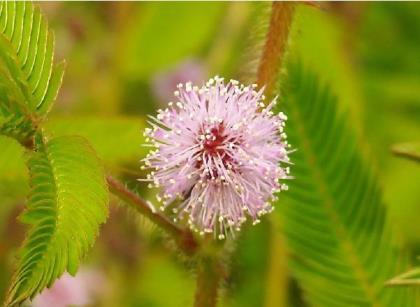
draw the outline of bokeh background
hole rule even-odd
[[[172,93],[177,83],[189,80],[199,83],[216,74],[241,80],[250,79],[250,61],[257,52],[248,39],[265,13],[267,4],[245,3],[135,3],[127,2],[87,3],[51,2],[40,5],[56,35],[56,58],[67,60],[67,68],[63,85],[47,127],[54,134],[78,133],[86,136],[94,144],[108,171],[123,176],[130,186],[153,202],[153,193],[135,180],[143,175],[140,169],[140,160],[146,153],[141,146],[146,116],[172,99]],[[364,139],[363,150],[370,157],[383,189],[385,202],[396,233],[413,256],[420,253],[420,165],[391,154],[391,147],[396,144],[420,141],[420,3],[346,3],[341,2],[298,6],[292,30],[288,53],[299,57],[328,83],[339,98],[340,109],[347,113],[355,130]],[[77,278],[63,283],[63,289],[71,289],[72,296],[88,297],[89,306],[191,306],[194,298],[195,280],[192,265],[181,256],[170,252],[172,246],[165,236],[147,221],[126,210],[114,198],[109,219]],[[238,239],[230,263],[230,276],[223,286],[221,306],[304,306],[300,290],[288,273],[287,258],[274,216],[244,232]],[[6,291],[17,249],[23,238],[24,228],[15,220],[23,207],[28,189],[22,149],[12,141],[0,137],[0,301]],[[37,306],[47,306],[45,302],[38,300]]]

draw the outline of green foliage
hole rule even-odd
[[[420,286],[420,267],[416,267],[394,278],[387,282],[388,285],[407,285]]]
[[[54,35],[48,28],[47,22],[42,16],[38,7],[26,2],[0,2],[0,134],[12,137],[28,147],[36,146],[34,152],[30,152],[27,164],[29,169],[31,190],[28,206],[22,217],[23,222],[32,225],[22,248],[18,267],[9,292],[6,305],[18,304],[41,291],[44,287],[49,286],[66,270],[72,273],[76,272],[80,259],[94,242],[99,226],[106,219],[108,195],[103,170],[94,152],[84,139],[74,137],[56,138],[49,141],[37,135],[36,145],[31,141],[42,121],[50,110],[60,87],[64,69],[63,63],[54,66]]]
[[[411,143],[397,144],[392,147],[392,151],[397,155],[411,160],[416,162],[420,162],[420,142],[415,142]]]
[[[292,70],[286,91],[286,111],[290,118],[288,135],[297,152],[292,155],[294,180],[290,182],[290,191],[280,195],[279,211],[289,242],[292,270],[297,280],[286,286],[280,282],[288,273],[289,266],[282,272],[275,268],[287,252],[275,250],[282,247],[274,238],[268,220],[240,234],[230,261],[229,277],[224,284],[221,306],[283,306],[271,298],[284,291],[291,297],[288,306],[307,306],[301,302],[302,289],[310,306],[409,306],[413,303],[403,296],[415,287],[390,287],[418,283],[418,266],[409,270],[401,256],[402,249],[393,243],[376,186],[364,157],[367,149],[374,152],[374,165],[382,170],[380,180],[392,222],[404,233],[408,251],[418,247],[418,163],[418,143],[393,144],[418,140],[419,90],[418,34],[420,10],[417,5],[395,3],[384,6],[379,4],[347,5],[326,4],[327,10],[298,4],[286,59],[300,59],[316,73],[316,77]],[[141,147],[144,118],[132,115],[154,112],[156,102],[150,87],[152,76],[190,57],[199,58],[210,72],[253,82],[260,54],[254,50],[264,42],[271,3],[208,4],[162,4],[140,3],[80,4],[68,3],[44,4],[59,39],[59,53],[64,54],[71,64],[61,103],[55,111],[66,113],[66,117],[53,115],[42,124],[59,88],[63,66],[53,66],[54,38],[38,8],[28,2],[4,2],[0,3],[0,232],[0,301],[2,301],[16,244],[20,239],[20,228],[14,224],[15,205],[20,204],[29,190],[24,152],[29,160],[32,192],[28,209],[22,218],[31,228],[20,254],[19,267],[9,294],[9,302],[22,300],[52,283],[53,279],[79,261],[83,249],[92,244],[99,222],[105,220],[103,181],[100,193],[91,187],[90,179],[103,172],[96,161],[99,172],[92,175],[88,160],[95,161],[94,154],[83,139],[64,136],[77,134],[87,138],[109,170],[122,171],[127,178],[139,178],[137,164],[148,148]],[[195,278],[144,227],[127,238],[117,230],[127,225],[127,217],[114,215],[95,250],[93,261],[105,270],[111,290],[101,294],[101,306],[169,306],[192,305]],[[40,128],[57,137],[49,141],[38,140],[35,153],[2,134],[25,144]],[[344,108],[347,112],[349,127],[370,142],[364,151],[356,150],[355,140],[338,114]],[[52,176],[52,155],[56,161],[75,160],[57,168],[58,183]],[[339,101],[335,102],[315,79],[326,81]],[[70,201],[85,199],[81,206],[71,206]],[[66,197],[55,199],[59,187]],[[55,222],[65,215],[66,226]],[[155,200],[154,190],[148,190],[151,201]],[[254,35],[249,26],[259,25]],[[63,188],[61,181],[76,188]],[[97,197],[97,204],[92,206],[91,198]],[[393,154],[412,159],[400,159]]]
[[[24,152],[21,145],[14,140],[0,135],[0,232],[7,227],[6,221],[8,214],[16,203],[23,201],[28,192],[27,175],[26,167],[24,161]]]
[[[36,151],[30,153],[27,164],[30,172],[30,181],[31,191],[27,207],[20,219],[31,227],[22,247],[18,267],[8,294],[7,305],[14,305],[34,296],[44,288],[49,286],[66,270],[74,275],[81,259],[93,244],[100,224],[104,222],[107,216],[108,193],[102,167],[92,148],[82,137],[59,137],[48,140],[37,137],[36,144]]]
[[[42,16],[38,7],[34,7],[30,2],[14,2],[2,1],[0,5],[0,68],[1,72],[0,83],[0,133],[14,137],[21,141],[34,133],[39,122],[49,111],[60,87],[64,69],[64,63],[53,65],[54,51],[54,35],[48,28],[47,21]]]
[[[114,164],[124,162],[131,162],[135,161],[137,163],[140,158],[145,156],[149,149],[140,145],[145,143],[142,133],[145,127],[145,123],[144,119],[138,117],[120,116],[109,117],[87,116],[80,117],[57,117],[53,118],[46,123],[45,127],[55,135],[57,136],[73,134],[81,135],[90,141],[92,145],[98,153],[101,159],[108,163]]]
[[[314,74],[305,73],[300,65],[290,65],[289,75],[284,90],[284,109],[289,118],[287,131],[291,145],[298,150],[292,155],[293,166],[292,173],[295,178],[289,182],[289,191],[282,196],[280,209],[284,227],[292,253],[291,268],[304,291],[309,302],[316,306],[412,306],[413,303],[406,294],[405,290],[384,288],[384,283],[404,267],[405,263],[395,245],[385,217],[385,212],[377,185],[368,165],[358,153],[355,137],[349,129],[343,117],[338,115],[336,101],[329,89],[321,86]]]
[[[79,135],[87,139],[95,150],[102,161],[111,168],[117,166],[122,163],[126,163],[138,165],[138,160],[146,155],[148,148],[140,146],[144,143],[142,132],[144,129],[144,120],[137,118],[125,116],[103,117],[83,116],[75,118],[73,117],[59,117],[55,116],[50,119],[43,125],[47,131],[55,136]],[[14,200],[23,198],[28,190],[27,185],[27,174],[22,147],[14,140],[0,135],[0,198],[3,204],[0,208],[0,212],[6,207],[4,204],[6,199]]]
[[[184,58],[201,52],[207,42],[214,34],[214,29],[222,16],[224,5],[223,3],[173,3],[169,5],[162,3],[149,3],[144,6],[133,20],[136,24],[130,27],[126,34],[130,39],[125,40],[122,51],[124,54],[120,58],[123,62],[123,68],[128,76],[135,76],[135,78],[143,78],[149,75],[176,63]],[[142,20],[139,26],[137,20]]]
[[[291,31],[291,51],[289,57],[301,60],[323,80],[327,82],[338,99],[338,110],[345,109],[349,112],[349,116],[355,120],[353,129],[359,129],[363,107],[363,99],[359,82],[353,63],[347,53],[343,52],[343,42],[350,34],[344,30],[345,25],[343,20],[335,18],[334,14],[312,7],[305,5],[300,5],[296,7],[296,12]]]
[[[353,45],[351,56],[357,69],[359,82],[363,85],[364,102],[363,107],[366,111],[364,118],[365,133],[371,146],[375,151],[375,162],[381,170],[381,183],[384,188],[384,199],[389,209],[389,213],[393,221],[402,232],[407,245],[418,246],[420,241],[420,223],[418,223],[420,212],[419,199],[420,165],[408,160],[397,158],[389,150],[394,144],[410,142],[419,142],[420,130],[419,120],[420,116],[420,93],[418,89],[420,81],[418,54],[420,49],[420,40],[417,39],[420,27],[420,3],[394,2],[384,6],[379,3],[371,3],[361,8],[358,30],[348,41]],[[355,25],[353,22],[348,29],[354,29]]]
[[[125,306],[152,307],[156,307],[163,306],[168,307],[189,306],[193,306],[193,296],[191,292],[186,289],[194,289],[195,285],[194,276],[185,271],[185,267],[170,261],[158,253],[154,253],[152,257],[145,262],[142,272],[137,276],[142,277],[141,280],[136,280],[134,284],[130,286],[130,292],[127,292],[123,300]],[[165,295],[155,289],[165,289]],[[179,291],[179,289],[184,289],[187,291]]]

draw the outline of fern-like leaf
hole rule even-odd
[[[9,291],[6,306],[18,304],[40,292],[43,288],[48,287],[66,270],[72,274],[76,272],[80,260],[94,243],[100,224],[106,220],[107,214],[108,193],[103,169],[91,146],[82,137],[58,137],[47,141],[37,135],[35,152],[31,152],[27,163],[30,173],[31,192],[26,210],[21,217],[22,221],[31,226],[22,248],[18,265]]]
[[[300,65],[291,65],[287,82],[284,88],[284,107],[289,117],[287,133],[291,144],[297,149],[292,158],[294,163],[291,174],[296,178],[290,181],[289,188],[281,200],[280,211],[292,256],[291,263],[292,270],[304,291],[308,301],[315,306],[413,306],[411,298],[404,289],[391,289],[384,286],[385,282],[392,277],[406,265],[405,258],[400,255],[397,245],[392,243],[392,237],[386,221],[385,212],[378,188],[369,166],[358,152],[356,142],[343,117],[337,114],[335,98],[327,88],[320,86],[315,75],[304,72]]]
[[[10,135],[10,128],[16,126],[15,131],[11,136],[18,135],[19,130],[27,134],[34,133],[37,123],[45,117],[57,95],[64,71],[64,62],[54,66],[54,37],[53,32],[49,30],[46,19],[42,16],[39,8],[34,6],[29,2],[1,1],[0,6],[0,69],[1,73],[0,82],[0,133]],[[20,122],[24,120],[28,123],[18,127],[14,120]],[[8,125],[8,130],[3,129],[4,125]]]

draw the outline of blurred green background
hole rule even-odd
[[[244,3],[136,3],[128,2],[86,3],[52,2],[40,4],[56,36],[56,59],[66,59],[67,65],[63,86],[46,129],[57,135],[71,133],[83,134],[93,143],[109,171],[123,176],[131,186],[153,201],[152,194],[134,179],[142,176],[139,160],[146,154],[141,146],[145,117],[170,99],[175,84],[191,79],[198,83],[215,74],[244,81],[248,59],[258,52],[247,45],[248,38],[268,4]],[[341,110],[348,113],[363,145],[364,153],[373,163],[372,167],[378,175],[393,226],[408,250],[420,255],[420,165],[391,155],[390,147],[397,143],[420,141],[420,3],[323,3],[319,6],[298,5],[287,55],[298,56],[330,85],[339,98]],[[114,198],[110,218],[103,228],[98,241],[84,267],[101,275],[101,291],[93,306],[192,306],[195,280],[191,264],[181,256],[172,256],[170,244],[158,229],[122,208]],[[283,250],[275,214],[259,225],[241,234],[232,257],[230,276],[223,286],[221,306],[304,306],[301,292],[287,270],[287,253]],[[16,251],[23,237],[23,228],[15,219],[23,207],[28,186],[22,150],[12,141],[0,137],[0,299],[5,293]]]

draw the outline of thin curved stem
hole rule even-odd
[[[149,218],[154,223],[164,230],[174,238],[181,249],[188,255],[192,255],[198,250],[198,243],[189,229],[185,229],[174,223],[167,217],[159,212],[155,211],[147,202],[138,195],[129,189],[123,184],[111,176],[107,176],[107,180],[110,192],[117,196],[141,214]]]
[[[294,11],[295,3],[289,2],[278,1],[273,2],[269,26],[264,46],[257,73],[257,84],[260,86],[265,86],[265,93],[267,97],[270,97],[275,89],[275,86],[282,59],[285,51],[289,35],[289,31],[292,21]]]

